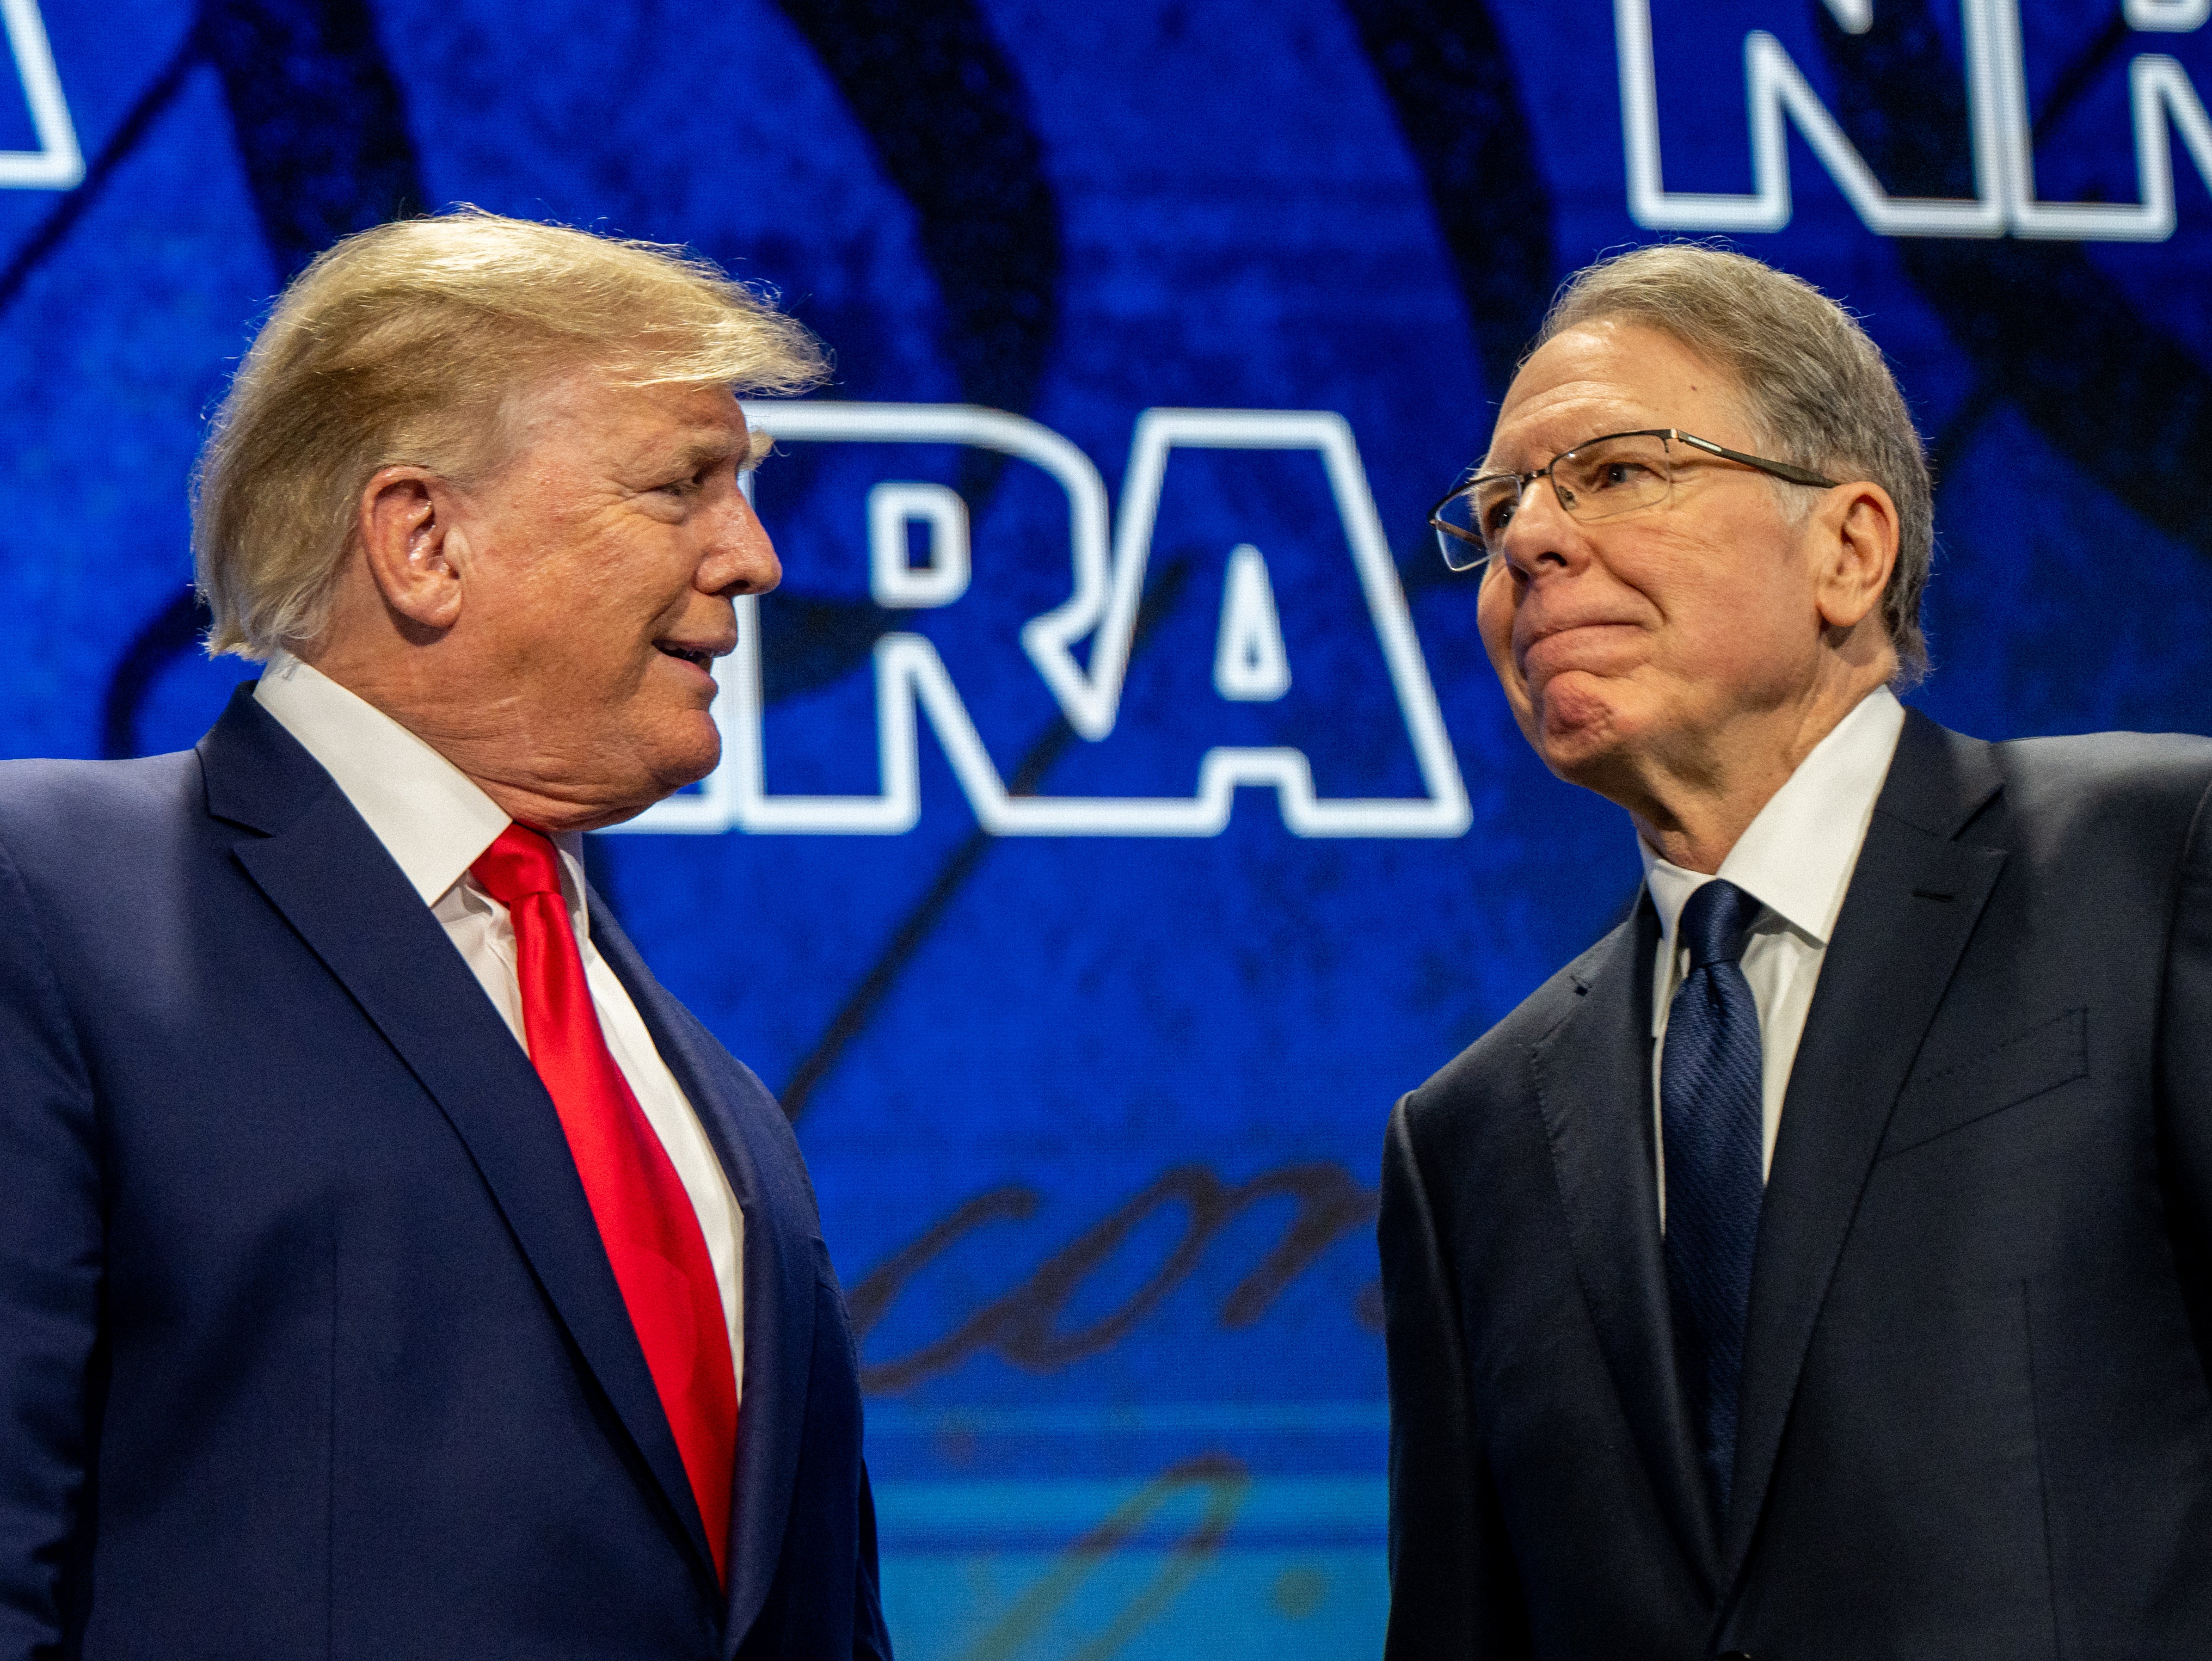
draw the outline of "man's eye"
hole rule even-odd
[[[1601,469],[1597,488],[1603,489],[1636,486],[1650,479],[1654,475],[1649,467],[1638,462],[1616,459],[1607,461]]]
[[[1494,536],[1503,532],[1513,518],[1516,509],[1516,502],[1509,496],[1494,502],[1484,514],[1481,527],[1486,536]]]

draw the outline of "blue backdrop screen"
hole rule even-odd
[[[1471,587],[1437,560],[1423,514],[1485,443],[1494,407],[1553,286],[1601,252],[1664,236],[1721,234],[1842,297],[1891,355],[1932,447],[1941,490],[1927,711],[1982,736],[2117,727],[2204,730],[2212,714],[2212,159],[2210,0],[1130,0],[1109,9],[1016,0],[6,0],[0,74],[0,745],[13,754],[129,755],[188,745],[248,666],[198,653],[185,486],[207,413],[274,291],[339,234],[454,201],[689,244],[782,295],[836,353],[832,387],[756,416],[781,441],[757,494],[787,569],[722,670],[723,769],[592,850],[596,879],[667,983],[779,1092],[799,1127],[860,1332],[890,1610],[903,1654],[916,1659],[1374,1654],[1383,1618],[1387,1411],[1371,1229],[1379,1137],[1388,1108],[1592,937],[1632,891],[1633,842],[1616,812],[1548,778],[1514,732],[1474,636]]]

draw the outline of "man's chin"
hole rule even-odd
[[[1525,734],[1549,769],[1564,780],[1596,789],[1596,780],[1605,775],[1626,741],[1620,713],[1603,683],[1588,675],[1557,678],[1530,707],[1522,721]]]
[[[659,788],[655,800],[703,780],[719,766],[722,748],[720,731],[702,710],[691,731],[684,733],[680,740],[670,742],[653,757],[653,776]]]
[[[610,790],[604,813],[586,828],[598,829],[631,819],[671,795],[708,777],[720,763],[721,748],[720,733],[703,714],[696,725],[684,723],[688,730],[656,734],[654,741],[639,745],[633,753],[638,769],[621,788],[618,800]]]

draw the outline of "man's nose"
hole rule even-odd
[[[1588,557],[1588,543],[1583,526],[1564,509],[1551,479],[1547,477],[1531,481],[1524,489],[1511,520],[1493,541],[1493,552],[1515,571],[1532,579],[1548,570],[1573,569]]]
[[[774,589],[781,581],[781,563],[768,533],[744,491],[733,488],[720,509],[714,536],[700,567],[695,585],[703,592],[719,594],[761,594]]]

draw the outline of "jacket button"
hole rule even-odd
[[[1729,1651],[1720,1654],[1716,1658],[1716,1661],[1753,1661],[1753,1658],[1747,1652],[1737,1651]]]

